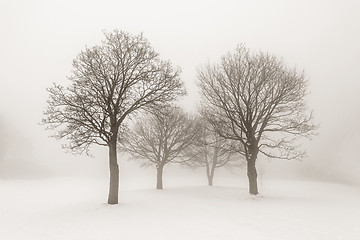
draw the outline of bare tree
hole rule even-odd
[[[284,159],[294,159],[304,156],[304,152],[298,148],[299,140],[303,137],[310,137],[316,128],[312,122],[312,114],[306,110],[305,99],[308,85],[303,73],[299,73],[296,69],[289,69],[282,61],[275,57],[261,52],[251,53],[245,46],[239,46],[234,53],[229,53],[222,58],[219,64],[207,65],[198,70],[199,85],[201,89],[206,118],[214,127],[221,137],[238,141],[243,147],[242,153],[247,159],[247,173],[249,181],[249,192],[254,195],[258,194],[256,165],[256,161],[259,152],[269,157]]]
[[[7,149],[8,141],[7,142],[8,137],[6,132],[5,123],[4,125],[2,117],[0,114],[0,164],[1,162],[2,161]]]
[[[209,187],[213,185],[213,179],[216,169],[226,166],[236,167],[243,166],[243,163],[239,157],[238,151],[235,140],[228,139],[221,137],[217,131],[204,119],[199,118],[199,132],[197,138],[188,150],[189,160],[184,163],[191,167],[205,167]]]
[[[50,94],[47,109],[42,123],[47,124],[49,128],[58,130],[54,136],[59,139],[66,138],[70,143],[64,146],[77,155],[84,152],[89,153],[89,147],[93,144],[109,147],[110,186],[108,200],[109,204],[118,204],[119,170],[117,159],[117,144],[125,125],[125,119],[132,114],[142,109],[165,102],[173,101],[179,95],[184,94],[183,85],[179,77],[179,69],[174,69],[169,61],[162,61],[146,39],[141,35],[132,35],[116,30],[110,33],[105,33],[105,39],[102,44],[82,51],[73,62],[73,71],[69,79],[69,85],[65,87],[54,83],[53,87],[47,89]]]
[[[157,171],[157,189],[163,189],[163,180],[162,178],[164,166],[169,163],[177,163],[185,161],[185,151],[193,142],[196,138],[197,134],[197,128],[196,121],[183,112],[180,108],[170,106],[154,111],[145,119],[140,120],[135,124],[134,129],[124,140],[124,145],[123,150],[131,154],[133,158],[145,161],[144,166],[156,165]]]

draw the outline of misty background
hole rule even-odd
[[[82,176],[101,177],[108,174],[107,148],[93,147],[93,158],[68,154],[60,147],[63,142],[47,137],[53,133],[40,125],[48,96],[46,89],[54,82],[66,85],[66,76],[71,74],[73,60],[81,50],[99,43],[104,39],[102,30],[120,29],[133,34],[143,33],[162,59],[169,59],[174,65],[182,68],[181,78],[185,81],[188,94],[180,103],[191,112],[200,100],[196,83],[196,67],[206,63],[218,61],[222,55],[234,50],[238,44],[243,43],[252,50],[261,50],[283,58],[286,64],[304,70],[309,81],[308,107],[314,111],[315,121],[320,124],[319,135],[304,145],[308,150],[308,157],[300,161],[271,160],[260,155],[258,169],[264,177],[317,179],[360,184],[358,149],[360,142],[359,126],[360,114],[360,71],[360,30],[360,2],[355,0],[335,1],[316,0],[294,1],[277,0],[239,1],[112,1],[108,0],[98,1],[32,1],[0,0],[0,79],[1,83],[0,104],[0,178],[41,178],[53,176]],[[137,162],[127,162],[127,156],[119,155],[121,176],[136,176],[147,173],[152,174],[156,169],[140,169]],[[188,175],[189,169],[173,167],[165,170],[164,174]],[[215,175],[215,185],[218,179]]]

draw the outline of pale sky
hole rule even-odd
[[[44,127],[36,125],[41,119],[48,95],[45,88],[51,86],[51,82],[66,83],[66,76],[70,74],[72,61],[80,51],[89,46],[100,43],[103,38],[102,30],[120,29],[135,34],[143,33],[163,59],[170,59],[174,65],[182,68],[182,78],[186,83],[190,95],[184,100],[187,106],[194,106],[198,100],[196,87],[194,83],[196,79],[196,67],[207,62],[217,61],[224,54],[235,49],[237,44],[244,43],[251,49],[266,51],[284,59],[287,64],[304,70],[310,82],[309,108],[314,110],[315,120],[321,124],[320,133],[309,145],[309,158],[305,161],[318,170],[323,165],[328,165],[327,171],[348,174],[348,169],[359,169],[360,165],[356,150],[360,143],[359,125],[360,115],[360,1],[354,0],[303,0],[291,1],[287,0],[203,1],[118,1],[104,0],[100,1],[0,0],[0,79],[1,83],[0,106],[0,117],[10,135],[17,134],[15,139],[21,139],[26,150],[24,154],[43,162],[50,166],[57,166],[61,160],[52,165],[51,158],[55,155],[59,158],[74,158],[70,155],[65,155],[60,147],[60,143],[46,137],[52,132],[44,131]],[[339,162],[346,165],[340,167]]]

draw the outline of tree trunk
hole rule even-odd
[[[209,186],[213,186],[213,179],[216,165],[216,161],[214,160],[212,163],[211,169],[208,175],[208,184]]]
[[[210,162],[206,161],[206,171],[208,182],[208,186],[212,186],[213,184],[213,176],[210,169],[209,163]]]
[[[247,166],[247,174],[249,181],[249,193],[253,195],[257,195],[259,192],[258,193],[257,180],[257,173],[255,165],[255,161],[248,161]]]
[[[117,161],[117,159],[116,140],[115,140],[110,143],[109,148],[109,157],[110,177],[109,195],[108,198],[108,204],[118,204],[119,181],[119,167]]]
[[[163,167],[165,166],[160,165],[158,166],[157,167],[157,182],[156,189],[163,189],[163,182],[162,178],[163,172]]]
[[[208,174],[208,186],[213,186],[213,175]]]

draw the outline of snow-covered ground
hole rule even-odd
[[[248,195],[246,179],[223,179],[218,186],[210,187],[203,185],[199,179],[189,179],[183,184],[176,178],[166,180],[164,190],[154,190],[152,184],[135,184],[123,183],[120,195],[120,204],[112,206],[105,204],[108,187],[106,179],[100,180],[85,178],[54,178],[38,180],[0,180],[0,239],[9,240],[16,239],[55,240],[59,239],[90,240],[122,239],[191,240],[211,239],[224,240],[238,239],[289,240],[295,239],[304,240],[355,240],[360,239],[360,188],[332,183],[288,180],[265,180],[259,184],[263,197],[252,197]]]

